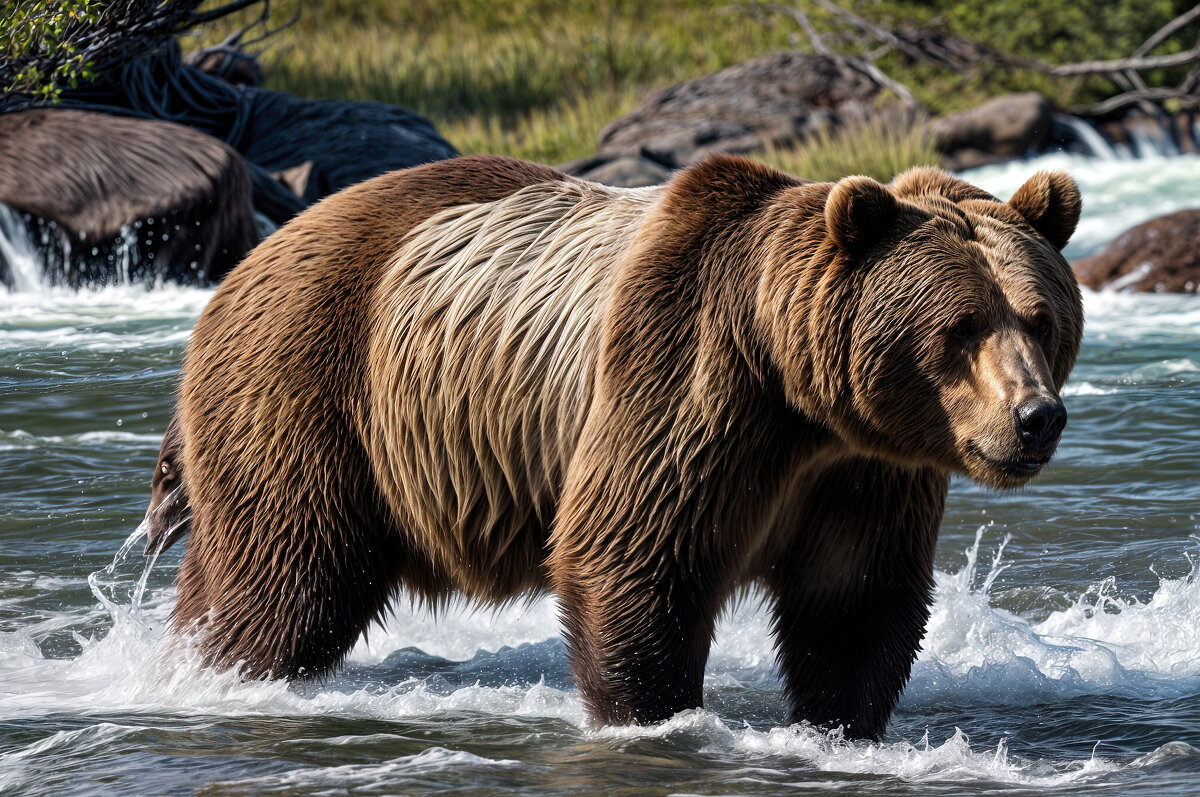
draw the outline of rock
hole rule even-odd
[[[280,173],[302,168],[309,163],[303,199],[310,204],[343,188],[390,171],[457,156],[457,151],[440,136],[428,120],[403,108],[372,101],[304,100],[285,93],[256,89],[245,89],[250,106],[246,127],[232,143],[245,158],[270,173]]]
[[[177,124],[65,109],[39,109],[0,115],[0,202],[28,216],[49,282],[76,287],[118,281],[153,283],[160,280],[202,284],[219,280],[258,241],[251,197],[251,177],[238,153],[217,139]],[[7,283],[13,278],[5,263],[0,263],[0,277]]]
[[[194,67],[207,74],[218,77],[236,86],[253,87],[261,84],[263,77],[262,70],[256,55],[242,51],[236,46],[219,45],[212,47],[207,47],[182,56],[182,64]]]
[[[843,58],[781,52],[727,68],[711,75],[674,85],[651,95],[638,108],[603,128],[598,139],[598,154],[610,157],[636,156],[673,168],[687,165],[710,152],[745,153],[761,149],[767,145],[786,147],[824,128],[865,120],[877,114],[878,86]]]
[[[1200,288],[1200,209],[1180,211],[1145,222],[1123,233],[1099,253],[1080,260],[1073,267],[1080,283],[1094,289],[1103,287],[1158,292],[1197,292]]]
[[[936,145],[944,157],[943,164],[946,168],[959,170],[1021,157],[1029,152],[1040,152],[1049,141],[1053,127],[1054,109],[1045,97],[1035,91],[997,97],[970,110],[948,115],[935,120],[929,128]]]
[[[615,158],[597,157],[586,158],[564,164],[557,167],[566,172],[587,180],[611,186],[632,188],[662,184],[670,178],[671,170],[656,162],[638,156],[620,156]]]

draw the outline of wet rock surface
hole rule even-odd
[[[931,123],[930,132],[938,149],[943,153],[943,164],[946,168],[960,170],[1003,161],[1042,151],[1050,141],[1054,120],[1054,108],[1045,97],[1035,91],[997,97],[969,110],[944,116]]]
[[[1142,291],[1195,293],[1200,289],[1200,208],[1180,211],[1156,218],[1127,230],[1100,252],[1076,262],[1073,267],[1080,283],[1094,289],[1104,288]]]
[[[251,196],[251,176],[236,151],[214,138],[181,125],[74,110],[40,109],[0,115],[0,202],[26,216],[30,236],[42,251],[48,282],[76,287],[118,280],[151,283],[162,280],[201,284],[219,280],[258,240]],[[9,264],[0,261],[0,280],[11,280]]]

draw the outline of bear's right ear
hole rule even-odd
[[[1039,233],[1058,249],[1063,250],[1076,228],[1081,214],[1082,203],[1080,191],[1075,181],[1066,173],[1059,171],[1042,171],[1037,173],[1021,186],[1007,204],[1014,209]]]
[[[868,177],[862,176],[850,176],[838,181],[830,192],[825,205],[825,219],[829,234],[838,247],[850,254],[860,254],[880,239],[882,232],[891,226],[898,213],[897,199],[888,187]]]

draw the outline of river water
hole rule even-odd
[[[169,552],[147,572],[136,531],[189,328],[211,294],[205,290],[113,287],[94,292],[31,290],[0,295],[0,793],[501,793],[756,794],[779,793],[1193,793],[1200,773],[1200,577],[1200,356],[1200,297],[1087,293],[1084,351],[1064,395],[1072,419],[1054,464],[1032,487],[1003,495],[955,480],[939,544],[936,606],[914,675],[882,743],[851,743],[804,726],[787,726],[762,609],[753,599],[732,608],[722,623],[706,676],[706,706],[652,727],[587,730],[549,598],[492,613],[454,604],[436,620],[402,601],[387,625],[359,644],[340,673],[319,684],[249,683],[198,667],[186,652],[165,653],[162,645],[180,550]],[[1084,255],[1135,222],[1197,202],[1200,159],[1090,161],[1059,156],[976,171],[970,177],[1004,197],[1038,167],[1070,168],[1085,189],[1085,217],[1069,255]]]

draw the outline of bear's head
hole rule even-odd
[[[906,171],[887,186],[865,177],[848,177],[832,185],[824,202],[819,275],[803,280],[805,297],[806,318],[793,318],[788,325],[815,358],[799,370],[783,367],[808,384],[785,386],[801,409],[817,413],[856,448],[911,464],[930,465],[964,473],[980,483],[1000,488],[1020,487],[1038,473],[1053,455],[1067,416],[1058,393],[1071,371],[1080,345],[1083,323],[1081,296],[1072,271],[1061,252],[1078,223],[1082,201],[1074,181],[1062,172],[1040,173],[1025,183],[1007,203],[936,168]]]

